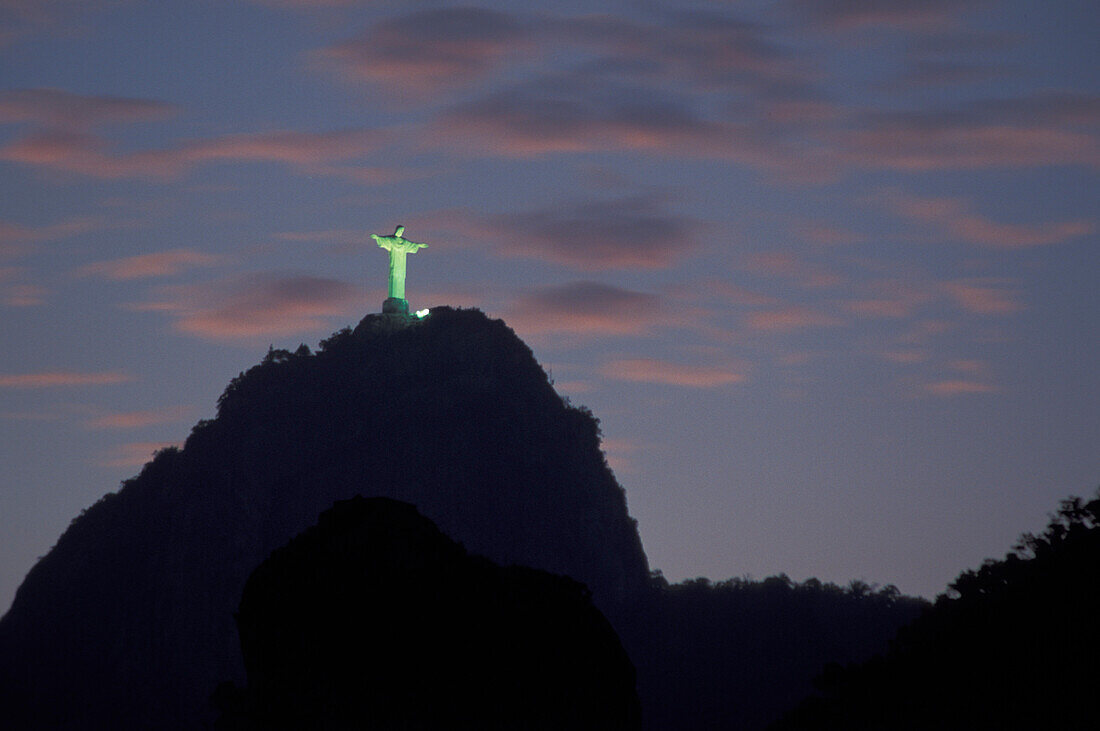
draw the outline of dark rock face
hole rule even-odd
[[[632,666],[610,625],[593,606],[584,587],[567,578],[524,567],[502,568],[483,558],[469,555],[408,504],[384,498],[343,500],[321,515],[319,523],[276,551],[248,578],[237,619],[248,678],[247,689],[221,686],[216,698],[223,711],[217,727],[222,730],[331,728],[352,729],[639,729],[639,713]]]
[[[625,500],[599,449],[597,423],[590,413],[563,404],[527,347],[503,324],[476,312],[439,308],[421,323],[370,315],[354,330],[332,336],[318,353],[277,351],[229,385],[219,402],[218,418],[197,424],[183,449],[162,451],[141,473],[79,516],[29,574],[0,625],[0,726],[15,728],[194,728],[211,715],[203,709],[217,680],[244,679],[232,617],[247,577],[272,551],[314,522],[319,512],[353,495],[384,496],[410,503],[470,551],[505,565],[520,564],[571,577],[587,585],[600,608],[620,604],[644,588],[649,573],[635,525],[626,512]]]

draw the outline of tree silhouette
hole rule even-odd
[[[917,616],[926,603],[922,600],[901,596],[893,585],[878,589],[858,580],[845,587],[810,579],[800,584],[781,574],[757,581],[737,577],[714,583],[702,577],[669,586],[658,574],[653,592],[644,603],[639,601],[633,621],[615,623],[637,669],[646,728],[687,730],[724,729],[761,729],[812,691],[812,681],[825,663],[861,661],[884,649],[899,627]]]
[[[818,680],[820,695],[807,700],[772,727],[776,729],[850,728],[855,729],[1094,729],[1100,727],[1100,712],[1091,700],[1100,682],[1100,590],[1100,490],[1090,502],[1075,497],[1064,500],[1042,535],[1025,534],[1005,558],[962,573],[925,613],[899,632],[887,653],[864,664],[828,667]]]

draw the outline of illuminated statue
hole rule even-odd
[[[393,313],[408,314],[409,308],[405,296],[406,254],[415,253],[418,249],[427,247],[427,244],[410,241],[403,237],[404,226],[399,225],[392,236],[371,235],[380,247],[389,251],[390,259],[388,299],[383,304],[383,314]]]

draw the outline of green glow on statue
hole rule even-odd
[[[398,225],[393,236],[380,236],[376,234],[371,235],[380,248],[389,251],[390,259],[388,298],[405,300],[406,254],[414,253],[421,248],[426,248],[427,244],[410,241],[403,238],[404,226]]]

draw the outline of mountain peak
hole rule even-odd
[[[441,307],[421,321],[374,314],[322,342],[318,352],[270,350],[262,362],[233,379],[219,399],[217,418],[198,422],[181,450],[164,450],[135,477],[82,514],[29,574],[0,626],[0,652],[24,667],[11,689],[27,694],[31,716],[46,726],[64,725],[66,708],[93,715],[105,726],[193,727],[215,681],[242,677],[232,617],[248,574],[275,549],[311,524],[335,502],[358,495],[387,497],[410,503],[466,549],[503,565],[519,564],[571,577],[588,585],[598,606],[619,605],[647,585],[648,568],[634,521],[627,515],[625,499],[600,450],[598,423],[588,411],[570,406],[558,396],[528,347],[502,322],[477,311]]]

